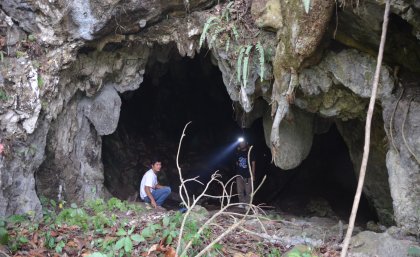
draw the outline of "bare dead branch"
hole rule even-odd
[[[354,199],[352,210],[346,235],[344,240],[343,247],[341,253],[341,257],[346,257],[352,234],[359,204],[364,182],[366,171],[369,154],[370,147],[370,143],[371,125],[374,108],[375,104],[378,85],[385,43],[388,24],[389,19],[388,19],[390,7],[390,0],[386,0],[386,4],[382,29],[382,33],[381,38],[375,73],[369,105],[366,121],[364,149],[362,161],[360,171],[357,189]]]

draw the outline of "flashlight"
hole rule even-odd
[[[238,142],[244,142],[244,138],[243,137],[239,137],[238,140]]]

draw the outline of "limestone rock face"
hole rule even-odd
[[[10,146],[15,153],[11,161],[9,156],[0,156],[0,216],[4,217],[15,214],[23,214],[31,212],[38,218],[41,214],[41,205],[35,187],[35,182],[34,171],[36,171],[45,159],[46,138],[49,127],[48,123],[42,122],[35,132],[26,139],[31,143],[18,143]]]
[[[329,117],[336,117],[345,120],[364,117],[367,103],[363,98],[369,98],[371,93],[371,87],[373,79],[375,67],[375,59],[365,54],[355,50],[344,50],[338,53],[329,52],[319,64],[303,70],[299,76],[300,88],[303,94],[297,96],[296,105],[311,112],[319,112],[322,116]],[[377,98],[381,100],[391,95],[394,85],[394,80],[391,75],[388,67],[383,66],[381,70],[381,75]]]
[[[47,158],[43,164],[37,172],[37,190],[43,193],[46,197],[57,199],[60,193],[64,199],[71,199],[74,201],[81,201],[92,198],[104,196],[103,181],[103,165],[101,159],[101,139],[98,133],[83,112],[84,106],[83,101],[79,102],[80,96],[76,96],[69,104],[52,125],[48,135],[47,144]]]
[[[417,40],[419,39],[419,20],[418,11],[412,1],[403,0],[399,1],[392,1],[391,6],[391,10],[393,22],[389,23],[384,55],[388,57],[386,62],[395,63],[411,71],[416,72],[420,72],[419,59],[415,56],[418,56],[419,52]],[[361,50],[375,57],[379,46],[384,9],[385,5],[375,0],[368,0],[357,8],[344,8],[342,13],[338,17],[338,22],[340,29],[338,29],[334,39],[349,47]],[[400,28],[407,26],[407,29]]]
[[[280,1],[276,0],[261,0],[257,1],[252,1],[251,12],[257,26],[264,29],[276,31],[283,26],[282,18]]]
[[[347,51],[342,51],[337,54],[330,54],[326,56],[320,66],[329,71],[333,74],[335,79],[359,96],[363,98],[369,98],[371,94],[371,86],[373,82],[376,63],[376,59],[367,55],[354,50],[349,50]],[[377,97],[380,99],[391,94],[394,85],[393,80],[388,69],[384,66],[381,70],[380,77],[381,82],[378,86],[378,92]]]
[[[410,246],[414,246],[414,244],[412,241],[404,240],[399,240],[394,238],[387,233],[377,233],[369,231],[364,231],[351,238],[351,243],[349,252],[347,256],[354,257],[364,257],[375,256],[392,257],[397,256],[406,257],[411,256],[407,253]]]
[[[122,33],[133,33],[138,32],[152,23],[156,23],[161,17],[161,15],[172,11],[186,12],[185,10],[191,11],[195,9],[207,7],[215,3],[211,0],[196,0],[188,1],[187,7],[182,0],[174,0],[162,2],[157,0],[139,1],[131,1],[123,2],[110,0],[104,1],[78,0],[71,4],[64,2],[52,2],[36,1],[30,2],[19,0],[5,0],[2,4],[2,8],[8,15],[13,17],[26,32],[37,34],[43,42],[54,45],[61,44],[68,38],[73,39],[91,40],[105,35],[117,32]]]
[[[93,99],[86,99],[81,103],[85,115],[93,125],[100,136],[104,135],[108,135],[114,132],[117,127],[120,114],[121,100],[116,90],[111,86],[107,86],[102,89],[100,93],[96,95]]]
[[[371,134],[371,145],[369,158],[363,191],[363,192],[377,212],[380,222],[385,225],[390,225],[394,224],[394,214],[390,189],[390,184],[388,181],[388,172],[385,162],[387,151],[387,147],[383,144],[383,140],[386,136],[383,127],[383,122],[379,113],[374,116]],[[340,121],[335,122],[349,150],[349,152],[353,165],[356,174],[359,174],[363,154],[364,134],[365,122],[356,119],[344,122]]]
[[[40,92],[38,85],[38,71],[33,67],[33,63],[27,58],[22,57],[17,59],[12,59],[9,63],[9,70],[5,70],[6,66],[2,65],[3,72],[2,83],[4,85],[4,89],[2,89],[2,100],[0,103],[2,110],[8,110],[0,115],[0,128],[9,134],[22,133],[26,133],[30,134],[34,132],[41,109]]]
[[[280,125],[279,134],[281,145],[280,151],[275,153],[273,157],[277,160],[276,161],[280,168],[287,170],[297,167],[308,155],[312,146],[313,130],[313,115],[305,112],[297,108],[292,108],[289,117]],[[264,117],[264,125],[265,137],[267,144],[269,144],[271,129],[273,122],[268,112]]]
[[[386,161],[391,189],[391,193],[395,215],[395,220],[398,225],[415,234],[420,231],[420,201],[418,201],[420,194],[420,164],[419,160],[420,142],[420,117],[416,112],[420,109],[419,88],[417,87],[412,88],[408,87],[403,92],[400,88],[397,93],[388,99],[384,106],[383,112],[386,131],[390,140],[388,152],[386,156]],[[410,81],[403,81],[404,84]]]

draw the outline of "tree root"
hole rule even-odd
[[[297,73],[295,69],[291,68],[290,73],[290,79],[288,83],[288,88],[286,92],[280,94],[277,102],[276,100],[277,106],[276,112],[275,114],[271,131],[270,141],[271,143],[272,161],[277,165],[275,161],[275,156],[280,146],[279,130],[281,122],[289,111],[290,104],[294,103],[294,91],[298,84],[298,77]]]
[[[411,97],[411,98],[408,103],[407,109],[405,113],[401,129],[402,137],[405,145],[408,150],[413,157],[414,157],[418,164],[420,164],[420,160],[416,155],[409,145],[405,137],[404,129],[406,121],[410,108],[411,102],[412,102],[414,97]]]
[[[395,115],[396,111],[398,107],[399,102],[401,99],[404,92],[404,88],[403,87],[399,97],[398,98],[396,104],[395,104],[393,112],[391,116],[389,126],[391,142],[393,146],[395,151],[399,154],[399,152],[395,144],[395,142],[393,136],[393,119]]]

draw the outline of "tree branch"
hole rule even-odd
[[[374,108],[375,104],[378,85],[385,43],[388,24],[389,19],[388,19],[390,7],[390,0],[386,0],[386,5],[384,15],[384,19],[382,28],[382,32],[377,62],[370,100],[367,114],[365,132],[364,152],[363,155],[360,171],[357,189],[354,199],[349,224],[343,245],[343,248],[341,252],[341,257],[346,257],[352,234],[359,204],[364,182],[366,171],[369,154],[370,146],[371,125]]]

